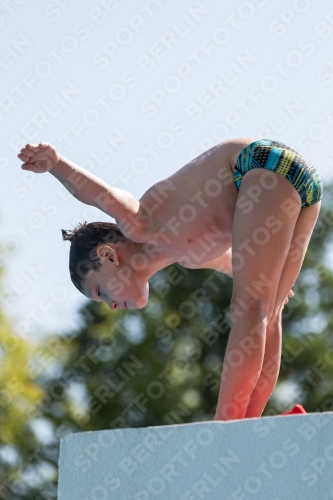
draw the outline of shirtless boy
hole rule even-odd
[[[117,223],[95,223],[80,225],[72,231],[63,231],[63,238],[71,240],[70,271],[73,283],[86,297],[107,303],[111,309],[122,308],[142,308],[147,304],[149,291],[148,279],[157,271],[176,262],[188,268],[211,268],[233,277],[233,288],[230,309],[232,325],[223,365],[222,378],[215,419],[222,420],[260,417],[272,393],[279,375],[282,337],[281,315],[300,270],[320,209],[322,194],[322,181],[311,163],[283,143],[252,138],[239,138],[226,141],[213,147],[193,160],[169,177],[149,188],[139,201],[126,191],[108,185],[95,176],[74,164],[59,154],[50,144],[26,145],[17,156],[24,162],[22,168],[36,173],[51,172],[80,202],[97,207],[115,219]]]

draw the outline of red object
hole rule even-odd
[[[291,411],[287,412],[285,412],[278,416],[285,415],[302,414],[306,414],[306,412],[302,405],[298,404],[294,406],[294,407]]]

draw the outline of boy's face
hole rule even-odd
[[[93,300],[100,302],[104,302],[113,310],[120,308],[139,309],[145,307],[148,301],[149,291],[149,285],[147,281],[140,280],[140,277],[135,276],[135,272],[127,266],[120,266],[117,258],[103,258],[101,268],[97,271],[90,270],[85,278],[84,295]]]

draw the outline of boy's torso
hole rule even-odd
[[[258,139],[252,138],[237,138],[217,145],[203,153],[166,179],[159,182],[147,190],[140,200],[140,218],[146,222],[142,241],[155,242],[165,254],[176,258],[179,263],[186,267],[199,267],[203,264],[218,257],[230,249],[234,211],[238,193],[234,180],[233,171],[240,153],[249,144]]]

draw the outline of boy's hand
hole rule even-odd
[[[40,143],[39,145],[27,144],[24,149],[23,147],[17,157],[24,162],[21,167],[22,169],[30,171],[37,173],[44,173],[49,171],[56,165],[60,158],[59,154],[58,154],[53,146],[47,143]]]
[[[293,293],[292,288],[288,293],[288,294],[284,302],[284,305],[286,305],[289,301],[288,297],[294,297],[294,291]]]

